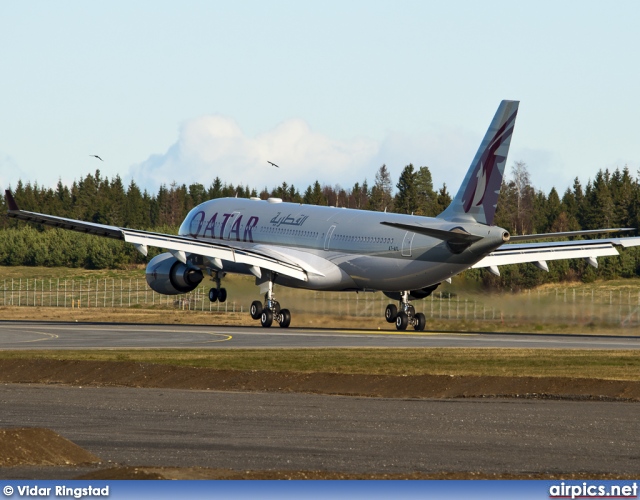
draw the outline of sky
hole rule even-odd
[[[600,169],[629,167],[634,175],[640,167],[640,127],[639,2],[476,1],[303,1],[73,1],[28,1],[0,3],[0,184],[14,187],[18,180],[53,187],[60,180],[69,185],[97,169],[110,179],[117,175],[155,193],[160,185],[200,183],[208,187],[216,176],[226,183],[270,189],[285,182],[302,190],[315,181],[349,188],[367,178],[371,186],[379,166],[386,163],[395,185],[405,164],[430,167],[436,188],[445,183],[454,195],[502,98],[521,101],[508,162],[525,161],[534,186],[547,192],[554,186],[561,194],[578,176],[584,185]]]

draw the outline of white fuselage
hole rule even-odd
[[[280,276],[276,276],[276,282],[287,286],[320,290],[369,290],[398,291],[419,289],[439,283],[467,269],[503,243],[503,229],[475,223],[461,223],[432,218],[340,208],[236,198],[223,198],[205,202],[192,209],[181,226],[179,234],[206,241],[228,242],[235,247],[254,249],[294,263],[302,264],[311,270],[306,281]],[[452,252],[447,243],[439,239],[392,227],[384,226],[382,222],[419,224],[448,231],[455,227],[482,237],[459,254]],[[249,266],[223,261],[225,271],[250,274]]]

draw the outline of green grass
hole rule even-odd
[[[89,270],[81,268],[51,267],[9,266],[0,266],[0,280],[36,279],[40,280],[59,279],[92,279],[103,278],[128,280],[131,279],[144,279],[145,275],[145,271],[144,267],[139,267],[132,269],[117,269]]]
[[[52,267],[14,266],[0,266],[0,279],[68,279],[84,279],[109,278],[126,280],[131,279],[143,279],[145,274],[145,266],[141,265],[130,269],[114,269],[92,270],[77,268]],[[640,286],[640,278],[623,278],[607,281],[596,281],[592,283],[571,282],[552,283],[540,286],[540,290],[559,290],[561,294],[567,289],[570,293],[575,289],[578,296],[590,295],[592,291],[599,292],[607,291],[637,293]],[[446,295],[447,293],[460,294],[503,295],[514,296],[507,291],[503,292],[490,292],[478,287],[476,283],[469,283],[463,275],[454,279],[453,284],[443,283],[436,293],[441,292]],[[253,287],[253,277],[229,275],[224,279],[243,287],[248,286]],[[514,295],[536,294],[537,288],[530,291],[525,290],[519,294]]]
[[[566,283],[550,284],[518,293],[489,293],[470,286],[464,278],[456,278],[452,284],[443,283],[431,297],[413,303],[417,310],[427,315],[427,330],[448,331],[491,331],[636,335],[640,330],[640,279],[624,279],[591,283]],[[180,304],[157,294],[153,295],[147,286],[144,267],[128,270],[94,270],[16,266],[0,268],[0,305],[54,305],[68,296],[69,301],[82,299],[82,306],[90,305],[99,321],[122,321],[121,316],[101,306],[128,306],[131,297],[130,311],[178,309]],[[321,326],[342,328],[353,327],[385,328],[390,327],[383,319],[384,309],[390,300],[381,293],[319,292],[276,286],[276,296],[280,303],[294,312],[293,326]],[[230,296],[225,308],[246,311],[252,301],[263,298],[253,278],[248,276],[229,275],[222,281]],[[208,289],[215,284],[206,276],[196,291],[192,292],[187,306],[207,311],[218,310],[219,304],[210,305],[207,298]],[[195,321],[192,311],[184,311],[181,322],[210,322],[207,318]],[[5,319],[25,319],[20,311],[13,310],[3,312]],[[69,312],[47,311],[61,321]]]
[[[31,351],[0,351],[0,359],[49,359],[111,361],[126,361],[233,370],[243,370],[395,375],[420,375],[424,374],[555,377],[568,377],[625,380],[640,380],[640,357],[636,351],[627,350],[609,351],[580,350],[502,349],[476,349],[431,348],[427,349],[304,349],[194,350]]]
[[[77,268],[51,267],[11,266],[0,266],[0,287],[7,281],[7,289],[11,288],[9,283],[13,278],[16,288],[18,280],[34,280],[43,281],[53,280],[54,284],[56,280],[91,280],[95,282],[96,279],[120,280],[127,283],[131,280],[140,280],[141,286],[146,286],[145,279],[145,266],[139,266],[129,269],[114,269],[92,270]],[[237,275],[228,275],[224,281],[224,286],[228,287],[235,293],[251,293],[256,294],[258,289],[253,282],[253,277]],[[206,277],[200,286],[207,289],[212,286],[212,282]]]

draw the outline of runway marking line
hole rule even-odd
[[[190,330],[192,331],[176,330],[157,330],[154,332],[165,333],[179,333],[202,334],[213,336],[224,337],[218,339],[206,341],[202,343],[216,343],[230,341],[233,337],[232,335],[224,333],[214,332],[198,331]],[[48,338],[42,338],[31,340],[19,340],[15,343],[30,343],[51,340],[60,338],[59,335],[51,333],[35,331],[22,327],[17,327],[24,333],[28,333],[45,336]],[[95,331],[97,330],[94,328],[77,328],[74,330]],[[150,331],[147,329],[141,329],[137,330],[130,330],[136,332],[145,332]],[[65,328],[59,327],[52,327],[60,330]]]
[[[229,341],[233,338],[232,335],[219,333],[209,332],[202,332],[209,335],[213,335],[218,336],[225,337],[227,338],[212,340],[204,342],[206,343],[215,343]]]
[[[59,335],[44,332],[40,332],[31,330],[25,330],[25,333],[29,333],[38,335],[42,335],[48,338],[42,338],[31,340],[22,340],[16,342],[18,343],[30,343],[44,341],[51,340],[59,338]]]

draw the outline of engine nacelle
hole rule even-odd
[[[190,264],[184,264],[178,260],[169,253],[163,253],[153,258],[146,267],[146,279],[149,286],[156,292],[167,295],[174,295],[183,293],[187,293],[195,289],[204,278],[203,272],[197,267]]]
[[[439,283],[422,289],[414,290],[409,291],[409,300],[419,300],[427,297],[441,284]],[[393,300],[397,300],[400,301],[402,298],[400,292],[383,292],[385,295]]]

